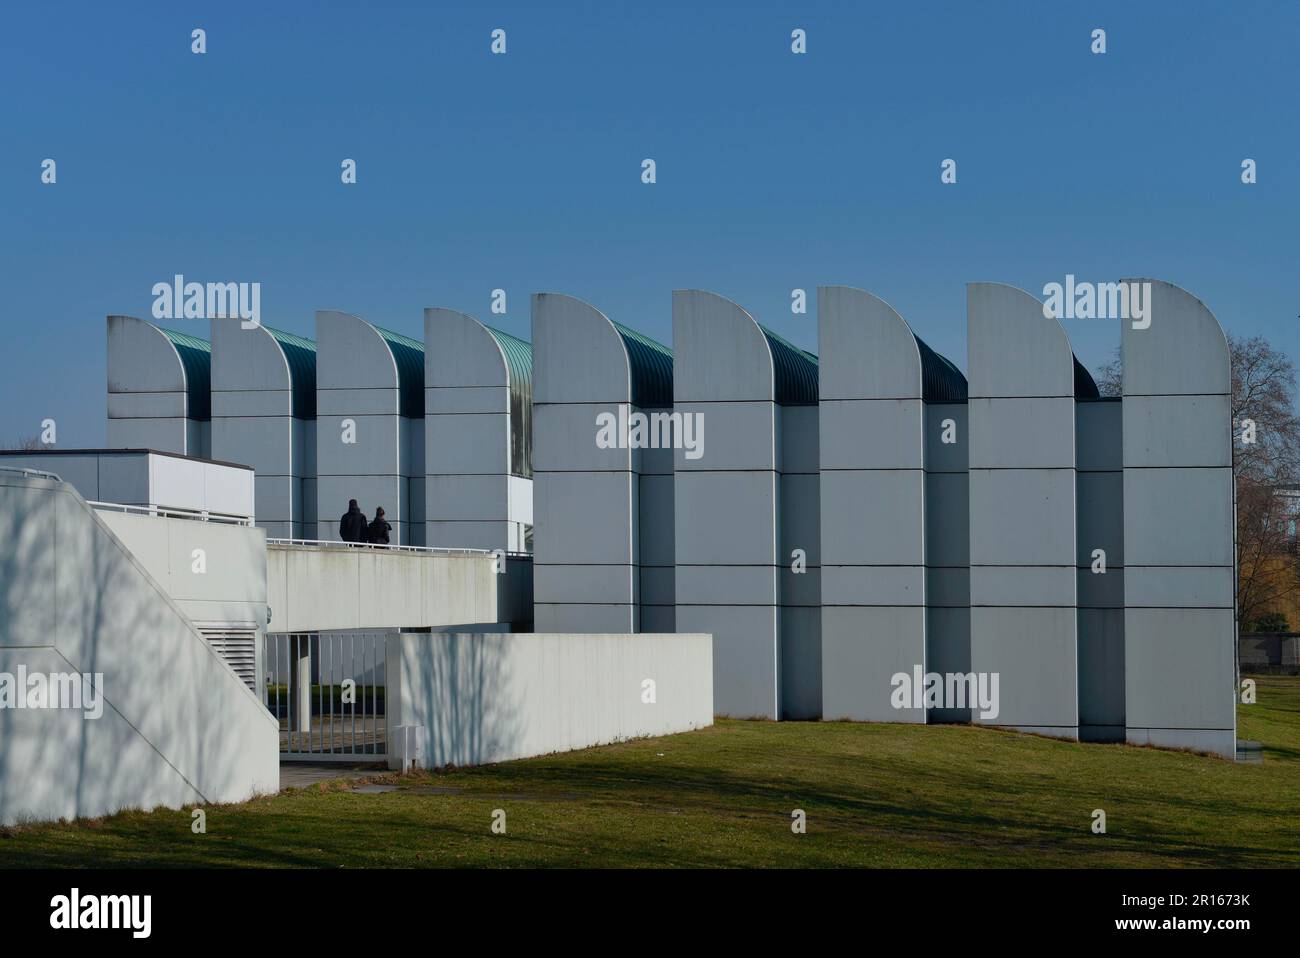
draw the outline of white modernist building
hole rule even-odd
[[[371,519],[377,507],[383,507],[392,527],[391,542],[423,545],[425,532],[424,409],[424,346],[420,341],[377,327],[353,315],[336,311],[321,311],[316,314],[317,348],[316,446],[317,534],[318,539],[338,539],[340,518],[353,498]]]
[[[425,507],[427,544],[521,552],[529,551],[532,532],[532,345],[451,309],[425,309]]]
[[[449,309],[427,309],[423,344],[338,312],[318,313],[316,344],[272,331],[213,326],[213,344],[121,317],[109,318],[109,436],[187,452],[210,442],[225,456],[257,467],[258,523],[295,534],[311,521],[307,488],[315,476],[318,537],[337,538],[337,517],[354,497],[370,515],[383,504],[400,542],[514,553],[535,546],[532,613],[538,629],[561,634],[712,634],[711,706],[721,715],[781,719],[976,722],[1071,739],[1147,743],[1235,754],[1233,509],[1228,350],[1218,322],[1202,303],[1168,283],[1151,283],[1150,322],[1123,324],[1123,397],[1101,397],[1058,322],[1035,296],[1006,285],[978,283],[968,287],[968,378],[932,350],[886,302],[866,291],[837,285],[819,289],[818,357],[789,344],[726,298],[694,289],[672,295],[673,352],[569,295],[534,296],[532,345]],[[996,680],[997,708],[978,708],[970,691]],[[288,583],[282,604],[315,623]],[[920,693],[932,675],[941,682],[934,698]],[[900,697],[900,675],[917,687]]]
[[[211,324],[211,455],[218,459],[247,464],[256,471],[258,524],[274,537],[311,538],[316,528],[316,347],[313,341],[261,325],[246,325],[239,319],[212,319]]]
[[[588,303],[560,294],[536,294],[533,299],[535,381],[533,402],[535,522],[534,575],[535,625],[541,631],[608,632],[673,631],[673,450],[658,442],[654,449],[632,440],[631,416],[670,412],[673,398],[673,357],[664,346],[612,321]]]
[[[201,457],[210,456],[210,343],[192,335],[162,328],[131,316],[112,315],[107,320],[107,445],[111,448],[144,448]]]
[[[676,358],[674,412],[695,418],[704,441],[701,456],[690,459],[684,449],[675,450],[676,622],[678,629],[713,633],[715,654],[715,706],[721,714],[739,717],[812,718],[821,715],[820,562],[817,359],[763,328],[740,306],[714,293],[691,290],[673,292],[673,323]]]

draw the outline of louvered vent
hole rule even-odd
[[[258,633],[256,629],[248,628],[222,628],[205,626],[198,629],[213,648],[227,663],[255,695],[259,692],[256,686],[256,645]]]

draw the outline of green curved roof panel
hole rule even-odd
[[[511,474],[525,478],[532,478],[532,431],[531,426],[533,351],[530,343],[492,327],[486,327],[498,344],[505,358],[507,370],[511,420]]]
[[[671,349],[638,332],[610,320],[622,339],[628,356],[631,376],[631,398],[634,405],[644,408],[656,408],[671,407],[673,402],[673,358]]]
[[[928,402],[967,402],[968,386],[966,378],[952,362],[929,347],[926,343],[913,333],[921,358],[922,380],[922,399]]]
[[[775,401],[782,405],[817,405],[819,398],[819,369],[817,356],[795,346],[774,332],[760,325],[760,329],[766,337],[773,360]]]
[[[187,394],[187,418],[206,421],[211,419],[210,381],[211,377],[211,345],[209,341],[173,330],[157,327],[169,340],[177,351],[186,374]]]
[[[314,419],[316,415],[316,342],[267,326],[266,330],[275,339],[286,359],[290,372],[292,404],[292,413],[295,418]]]
[[[420,341],[377,326],[375,328],[385,340],[395,360],[398,372],[400,400],[399,405],[400,415],[410,418],[421,418],[424,414],[424,344]]]

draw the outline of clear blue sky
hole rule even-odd
[[[767,326],[816,351],[815,286],[836,283],[865,287],[890,301],[929,343],[965,368],[965,282],[998,280],[1036,291],[1069,273],[1098,282],[1141,274],[1171,280],[1202,298],[1231,332],[1261,335],[1300,358],[1300,3],[978,3],[478,4],[471,3],[9,3],[0,8],[0,238],[6,339],[0,363],[0,443],[37,434],[41,418],[56,418],[62,447],[104,442],[105,314],[150,315],[152,285],[180,273],[196,281],[260,281],[264,322],[311,336],[314,309],[338,308],[419,338],[425,305],[457,307],[527,338],[529,293],[560,290],[588,300],[617,320],[670,343],[670,290],[700,286],[734,298]],[[1066,322],[1078,356],[1094,369],[1119,341],[1114,321]],[[809,289],[809,314],[790,314],[791,288]],[[490,290],[508,291],[508,315],[488,315]],[[508,54],[489,54],[489,31],[507,29]],[[359,184],[339,183],[341,159],[358,160]],[[790,30],[807,29],[809,53],[790,54]],[[958,160],[958,185],[940,185],[940,162]],[[1240,184],[1240,161],[1258,161],[1258,185]],[[39,183],[43,158],[58,160],[57,185]],[[1107,29],[1108,53],[1089,52],[1092,28]],[[190,53],[192,28],[207,29],[208,53]],[[658,184],[639,182],[644,157],[658,161]],[[206,337],[207,321],[172,324]]]

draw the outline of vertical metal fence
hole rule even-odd
[[[264,700],[269,711],[278,719],[281,759],[305,761],[386,761],[388,749],[386,730],[386,633],[381,631],[306,633],[267,633],[264,638],[263,670],[265,677]]]

